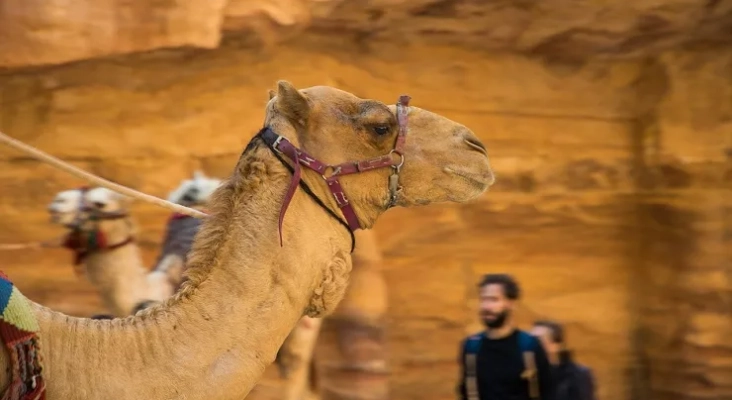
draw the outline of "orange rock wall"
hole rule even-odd
[[[639,125],[640,135],[644,141],[644,165],[639,165],[638,217],[639,222],[636,240],[639,259],[635,302],[639,319],[635,339],[643,351],[640,361],[649,383],[648,392],[664,399],[732,398],[732,346],[729,341],[732,330],[732,246],[732,195],[730,183],[732,174],[732,52],[696,54],[690,53],[667,54],[659,59],[663,66],[655,79],[665,94]]]
[[[299,87],[320,84],[333,85],[362,96],[393,103],[401,93],[411,94],[413,104],[441,113],[471,127],[489,147],[498,180],[494,189],[476,203],[390,211],[376,227],[385,258],[390,300],[390,344],[394,399],[437,400],[454,398],[457,346],[461,337],[477,329],[475,283],[481,273],[503,271],[517,275],[526,294],[517,315],[523,327],[535,318],[554,317],[567,323],[569,340],[580,361],[589,364],[597,374],[600,399],[698,399],[732,395],[732,317],[732,275],[728,253],[729,161],[725,148],[732,139],[732,57],[715,50],[674,52],[643,61],[596,62],[580,66],[549,64],[516,56],[483,53],[458,47],[398,46],[383,42],[356,51],[325,35],[310,34],[266,51],[236,38],[211,51],[165,51],[80,62],[35,70],[13,70],[0,76],[0,130],[102,176],[161,197],[197,168],[217,176],[226,176],[243,147],[261,125],[268,90],[279,79],[287,79]],[[0,146],[0,243],[47,239],[62,232],[49,224],[44,209],[55,192],[83,183]],[[30,298],[67,313],[86,315],[102,310],[90,286],[72,277],[70,255],[61,250],[0,252],[0,264]],[[163,231],[166,211],[139,203],[134,210],[140,224],[146,261],[152,262]]]

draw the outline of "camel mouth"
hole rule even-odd
[[[482,193],[489,189],[489,187],[493,185],[495,181],[495,177],[493,173],[490,169],[484,172],[476,172],[447,167],[443,170],[450,174],[461,178],[477,189]]]

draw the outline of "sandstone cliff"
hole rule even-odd
[[[345,35],[366,47],[376,42],[387,41],[404,45],[417,42],[446,45],[466,45],[476,49],[520,52],[557,58],[585,59],[589,56],[637,56],[699,43],[723,44],[732,42],[732,0],[688,0],[627,2],[622,0],[606,2],[556,0],[538,2],[529,0],[488,2],[472,0],[200,0],[193,1],[165,0],[120,1],[104,0],[72,4],[62,0],[5,0],[0,15],[0,68],[55,64],[110,55],[179,47],[216,48],[225,33],[255,32],[259,40],[271,44],[281,41],[303,31]]]
[[[211,175],[226,176],[243,146],[260,125],[268,90],[281,77],[301,86],[327,84],[390,103],[408,92],[416,105],[442,113],[471,127],[488,145],[498,177],[496,188],[476,204],[393,211],[376,227],[384,253],[390,301],[390,340],[393,399],[452,399],[458,339],[476,326],[474,281],[486,271],[508,271],[521,278],[526,295],[519,313],[523,325],[540,316],[567,322],[570,341],[580,360],[594,367],[602,399],[720,399],[732,397],[732,269],[730,265],[732,182],[732,1],[599,2],[579,1],[510,2],[357,0],[329,1],[96,1],[84,7],[61,1],[5,0],[0,17],[0,130],[110,179],[162,197],[198,166]],[[53,193],[81,182],[8,149],[0,147],[0,243],[46,239],[60,232],[49,226],[44,210]],[[76,281],[63,250],[0,253],[0,265],[31,298],[67,313],[87,315],[99,306],[88,284]],[[155,256],[166,214],[153,206],[136,204],[148,261]]]

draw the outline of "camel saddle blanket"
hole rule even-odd
[[[4,273],[0,272],[0,338],[7,350],[9,356],[11,376],[11,382],[6,392],[2,395],[1,400],[45,400],[45,383],[42,377],[42,369],[38,333],[40,329],[38,323],[28,300],[12,283]]]
[[[161,253],[156,261],[155,265],[159,265],[165,256],[171,254],[175,254],[181,257],[185,261],[193,243],[195,237],[201,225],[202,219],[191,217],[187,215],[175,213],[169,219],[167,225]]]

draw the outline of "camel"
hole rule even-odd
[[[153,276],[144,268],[139,248],[135,243],[136,228],[128,213],[128,198],[105,188],[82,188],[62,191],[58,193],[48,207],[52,222],[66,227],[70,231],[64,245],[75,252],[75,265],[83,265],[83,273],[92,284],[97,288],[105,306],[112,314],[119,317],[130,315],[140,303],[151,300],[162,301],[173,293],[167,282],[167,277]]]
[[[334,311],[345,292],[351,267],[352,230],[371,228],[381,214],[395,206],[410,207],[448,201],[468,202],[481,195],[495,182],[485,147],[467,127],[434,113],[409,105],[406,96],[391,106],[324,85],[298,90],[287,81],[279,81],[276,96],[267,103],[263,128],[247,145],[231,174],[211,196],[208,211],[188,256],[188,279],[172,297],[133,316],[109,321],[70,317],[29,301],[38,326],[48,399],[203,399],[242,400],[250,391],[302,316],[323,317]],[[2,351],[0,383],[7,388],[8,352]],[[347,160],[362,160],[329,167]]]
[[[91,282],[96,285],[106,304],[118,316],[126,316],[172,295],[181,282],[185,256],[200,225],[200,220],[181,215],[175,214],[170,219],[163,248],[152,271],[148,271],[143,265],[137,246],[133,240],[125,244],[134,250],[130,253],[118,252],[104,252],[102,248],[92,251],[101,255],[86,265],[86,273]],[[103,205],[105,211],[123,219],[123,224],[95,224],[92,228],[106,236],[113,234],[106,229],[130,229],[130,238],[134,237],[132,221],[128,218],[127,204],[125,198],[107,189],[98,188],[88,191],[79,189],[59,192],[49,206],[52,221],[78,233],[78,225],[83,220],[87,210],[82,208],[82,204],[96,206]],[[169,201],[191,207],[204,207],[209,196],[222,181],[207,177],[200,171],[195,171],[192,179],[184,180],[168,197]],[[131,284],[143,285],[130,292]],[[106,267],[107,263],[115,268]],[[85,196],[90,198],[84,202]]]

